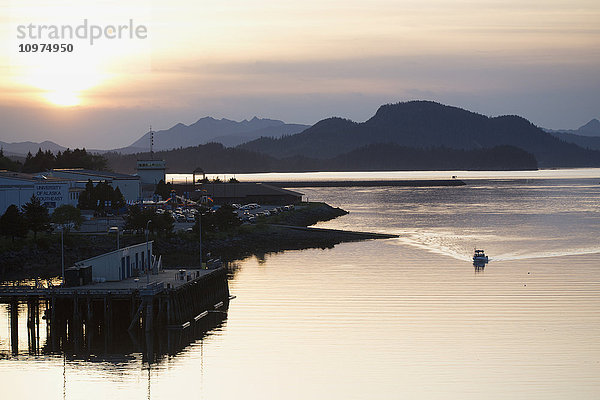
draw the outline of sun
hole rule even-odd
[[[32,88],[33,92],[37,92],[38,98],[48,104],[59,107],[69,107],[85,105],[85,93],[101,84],[105,81],[106,74],[102,72],[98,66],[92,63],[78,60],[70,63],[60,62],[62,60],[53,60],[54,62],[49,62],[44,65],[30,65],[22,67],[19,81],[24,84]]]
[[[58,90],[45,93],[44,97],[48,102],[57,106],[66,107],[70,107],[80,105],[81,101],[77,92],[68,90]]]

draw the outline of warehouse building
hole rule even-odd
[[[272,204],[294,204],[301,201],[303,194],[298,192],[293,191],[262,183],[240,182],[233,183],[225,182],[223,183],[206,183],[199,186],[201,187],[191,194],[192,200],[199,200],[203,202],[210,200],[217,204],[227,204],[238,203],[242,204],[249,203]]]
[[[92,279],[97,282],[106,281],[120,281],[132,277],[139,276],[148,268],[159,270],[161,265],[152,257],[152,247],[153,241],[149,241],[126,247],[75,263],[75,268],[80,269],[86,269],[91,267],[92,273]]]

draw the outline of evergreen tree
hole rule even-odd
[[[0,170],[5,170],[17,172],[21,170],[22,166],[20,162],[11,160],[11,159],[5,156],[3,152],[3,148],[0,148]]]
[[[37,238],[37,232],[49,230],[50,226],[50,219],[47,208],[41,204],[39,198],[32,194],[30,201],[23,206],[23,210],[25,222],[27,227],[34,232],[34,240],[38,239]]]
[[[83,221],[80,209],[77,208],[70,205],[63,205],[56,208],[53,213],[51,218],[52,222],[62,225],[64,231],[68,232],[72,226],[78,231]]]
[[[171,195],[171,192],[174,188],[172,184],[170,183],[165,183],[165,181],[164,180],[160,180],[156,186],[155,193],[156,194],[160,196],[164,200],[168,199]]]
[[[85,189],[82,193],[81,191],[78,202],[78,209],[90,210],[96,208],[96,202],[94,202],[92,198],[93,196],[94,186],[92,181],[88,180],[85,187]]]
[[[111,196],[112,209],[118,210],[126,206],[125,202],[124,197],[121,192],[119,187],[116,187],[112,193]]]
[[[126,218],[125,229],[129,229],[141,231],[145,230],[148,221],[151,221],[148,227],[151,232],[165,233],[166,236],[173,232],[174,224],[174,218],[168,213],[159,214],[154,210],[149,208],[143,209],[136,205],[129,208],[129,212]]]
[[[91,180],[87,181],[85,190],[79,195],[78,207],[81,209],[90,209],[99,211],[103,211],[109,208],[115,210],[125,207],[125,200],[119,188],[114,189],[107,181],[99,182],[95,187]]]
[[[5,212],[0,218],[0,233],[4,236],[11,236],[14,243],[15,237],[25,237],[28,231],[26,225],[23,215],[15,204],[9,206]]]

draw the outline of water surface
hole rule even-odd
[[[122,352],[97,350],[95,355],[43,354],[44,331],[40,338],[42,351],[31,353],[23,321],[17,355],[11,352],[8,308],[0,305],[0,381],[3,386],[3,398],[45,399],[143,399],[193,398],[202,399],[509,399],[598,399],[600,395],[600,247],[598,232],[600,220],[600,187],[598,179],[567,178],[560,174],[554,179],[477,179],[462,187],[422,188],[381,187],[371,188],[302,188],[308,197],[348,209],[351,214],[318,226],[393,233],[400,238],[341,244],[334,248],[284,252],[241,261],[231,273],[230,290],[236,296],[227,315],[173,354],[165,354],[150,361],[132,345]],[[483,270],[476,270],[469,260],[474,247],[484,248],[492,260]],[[24,304],[20,310],[24,321],[26,310]]]

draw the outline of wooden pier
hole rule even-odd
[[[144,333],[147,338],[158,331],[180,332],[196,326],[212,312],[226,308],[230,299],[226,268],[219,267],[214,269],[163,270],[157,274],[147,275],[115,282],[108,282],[72,287],[0,286],[0,303],[9,303],[12,353],[18,352],[18,314],[19,304],[27,304],[28,339],[30,350],[35,352],[39,346],[40,319],[46,319],[48,346],[55,350],[63,348],[67,340],[76,349],[87,343],[88,347],[98,338],[102,338],[108,346],[115,335],[134,337]]]

